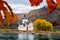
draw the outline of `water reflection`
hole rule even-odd
[[[18,34],[10,33],[2,33],[4,34],[0,34],[0,40],[17,40],[18,38]]]
[[[50,36],[37,34],[32,34],[28,33],[30,34],[26,33],[20,33],[18,37],[18,40],[52,40],[52,38]]]
[[[60,40],[60,35],[43,35],[37,34],[25,33],[15,34],[17,33],[2,33],[4,34],[0,34],[0,40]]]
[[[19,34],[19,39],[17,40],[34,40],[34,35],[32,34],[24,33],[22,34],[23,33]]]

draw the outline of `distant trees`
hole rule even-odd
[[[46,19],[37,19],[34,23],[34,30],[43,31],[53,31],[53,26],[50,22],[45,20]]]

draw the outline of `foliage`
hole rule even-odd
[[[52,14],[52,13],[56,8],[56,7],[60,8],[60,0],[56,0],[56,2],[53,0],[46,0],[46,2],[48,6],[49,13]],[[39,1],[35,0],[29,0],[32,7],[33,6],[37,6],[43,2],[43,0],[37,0]]]
[[[34,23],[34,29],[37,30],[49,31],[53,31],[53,26],[50,22],[45,20],[46,19],[37,19]]]
[[[7,25],[10,25],[12,23],[13,20],[15,24],[18,21],[18,18],[17,15],[14,12],[12,12],[12,9],[10,6],[6,1],[0,0],[0,26],[2,26],[4,22],[3,21],[5,21],[3,20],[3,16],[6,20],[7,21]],[[4,16],[1,15],[2,14],[1,9],[3,11]],[[7,6],[7,8],[4,6],[5,5]],[[7,9],[7,8],[9,8]],[[8,10],[9,10],[9,11]]]

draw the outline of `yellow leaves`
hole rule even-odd
[[[52,26],[52,24],[44,19],[37,19],[34,23],[35,28],[37,24],[38,26],[38,22],[40,25],[50,26],[48,25]]]
[[[52,31],[53,30],[53,26],[50,22],[45,20],[46,19],[38,19],[34,22],[34,26],[36,30],[45,30]]]
[[[52,24],[51,23],[47,21],[46,24],[46,26],[52,26]]]
[[[41,25],[42,20],[41,19],[37,19],[34,23],[34,25],[36,28],[39,23]]]

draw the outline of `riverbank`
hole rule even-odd
[[[35,31],[31,30],[27,31],[28,30],[23,30],[11,29],[0,29],[0,33],[30,33],[35,34],[33,33],[40,34],[49,35],[53,34],[56,35],[60,35],[60,31],[53,32],[47,31]]]

